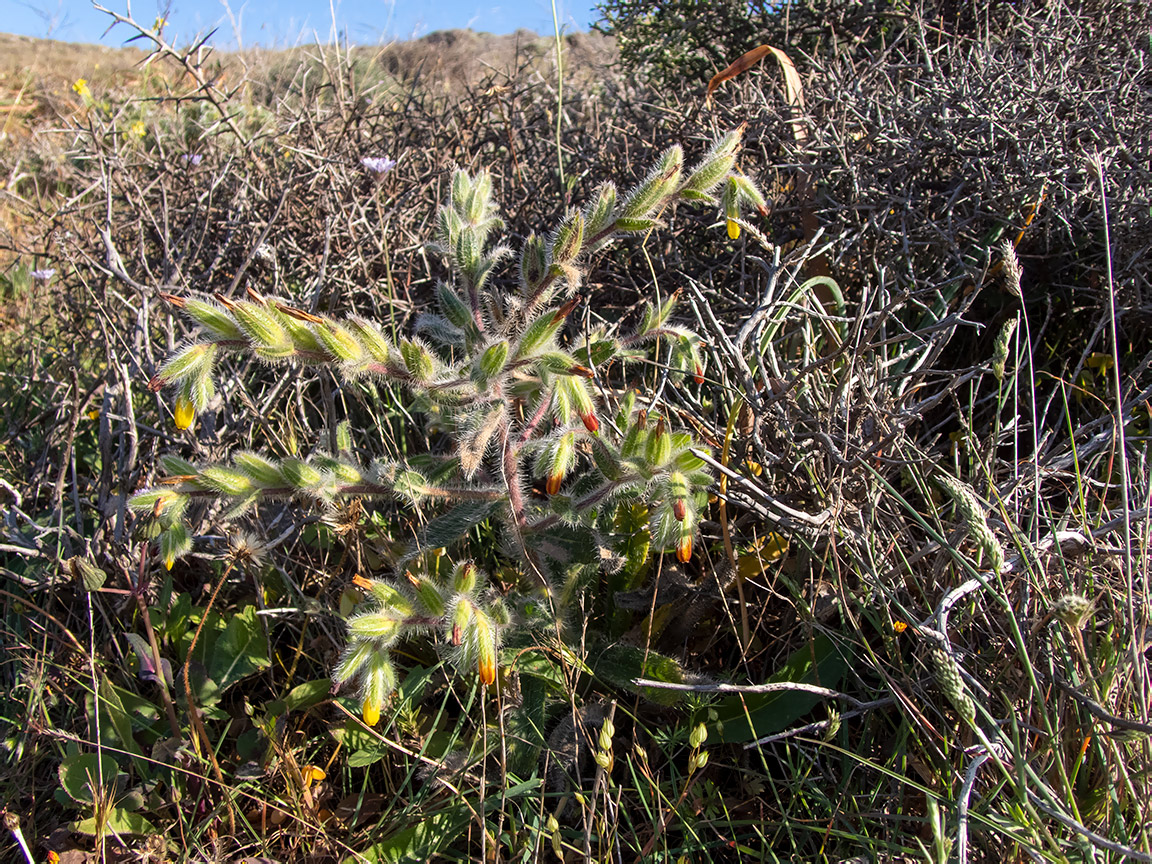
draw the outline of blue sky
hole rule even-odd
[[[238,27],[245,46],[279,47],[328,39],[333,30],[333,7],[338,30],[355,43],[373,44],[393,38],[409,38],[448,28],[466,28],[500,34],[524,27],[545,35],[554,32],[551,0],[362,0],[304,0],[169,0],[136,0],[132,5],[133,17],[144,26],[152,25],[159,11],[169,4],[167,33],[180,45],[215,27],[220,28],[212,41],[219,48],[235,47]],[[111,19],[93,9],[89,0],[0,0],[0,29],[17,34],[117,46],[134,33],[119,26],[106,36],[101,36]],[[597,17],[592,0],[555,0],[559,22],[567,31],[586,30]],[[103,0],[101,4],[122,14],[126,11],[125,0]]]

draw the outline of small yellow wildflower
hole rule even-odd
[[[1112,355],[1100,352],[1093,352],[1087,357],[1086,364],[1101,375],[1105,375],[1111,370],[1114,365],[1114,361]]]
[[[177,429],[182,430],[187,430],[191,426],[195,416],[195,408],[191,400],[187,396],[181,395],[176,402],[174,412],[174,419]]]
[[[142,121],[138,120],[132,124],[130,131],[132,135],[138,138],[144,138],[148,130]]]
[[[82,98],[87,99],[91,98],[91,92],[88,86],[87,80],[83,78],[78,78],[72,86],[73,91]]]
[[[739,238],[741,230],[740,226],[734,219],[726,219],[727,228],[727,232],[730,239],[735,240]]]
[[[362,718],[364,723],[372,728],[379,722],[381,714],[381,705],[373,701],[367,699],[363,702],[362,709]]]
[[[892,626],[894,631],[898,634],[903,633],[909,626],[906,622],[899,620],[894,621]]]

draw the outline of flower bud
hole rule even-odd
[[[459,564],[455,567],[453,575],[453,589],[457,592],[463,594],[469,594],[475,590],[478,581],[477,576],[478,572],[475,564],[470,561],[466,561]]]
[[[556,264],[567,264],[576,258],[580,251],[583,242],[584,222],[582,214],[577,210],[568,215],[556,232],[552,242],[551,251],[552,261]]]

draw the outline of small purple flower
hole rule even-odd
[[[30,275],[33,280],[39,282],[47,282],[55,275],[56,270],[52,268],[33,270]]]
[[[181,154],[181,159],[185,164],[189,164],[193,166],[197,166],[202,162],[203,156],[202,154],[186,154]]]
[[[371,156],[366,156],[360,159],[360,164],[370,172],[376,175],[382,175],[393,169],[397,165],[397,161],[386,156],[375,157]]]

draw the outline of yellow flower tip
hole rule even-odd
[[[678,561],[683,564],[687,564],[691,560],[693,549],[693,543],[691,534],[684,534],[678,543],[676,553]]]
[[[727,219],[726,222],[728,235],[730,239],[735,240],[739,238],[741,230],[740,226],[734,219]]]
[[[177,399],[174,412],[174,421],[177,429],[182,430],[186,430],[190,428],[195,418],[195,408],[191,400],[184,396],[182,396]]]
[[[362,706],[362,718],[364,723],[368,726],[373,727],[379,722],[381,714],[381,707],[379,704],[369,700],[365,700]]]
[[[164,562],[165,568],[170,571],[174,565],[175,561],[174,556],[169,555],[165,557]]]
[[[496,666],[494,658],[482,657],[479,664],[479,673],[481,682],[486,686],[490,686],[495,682],[496,676]]]

